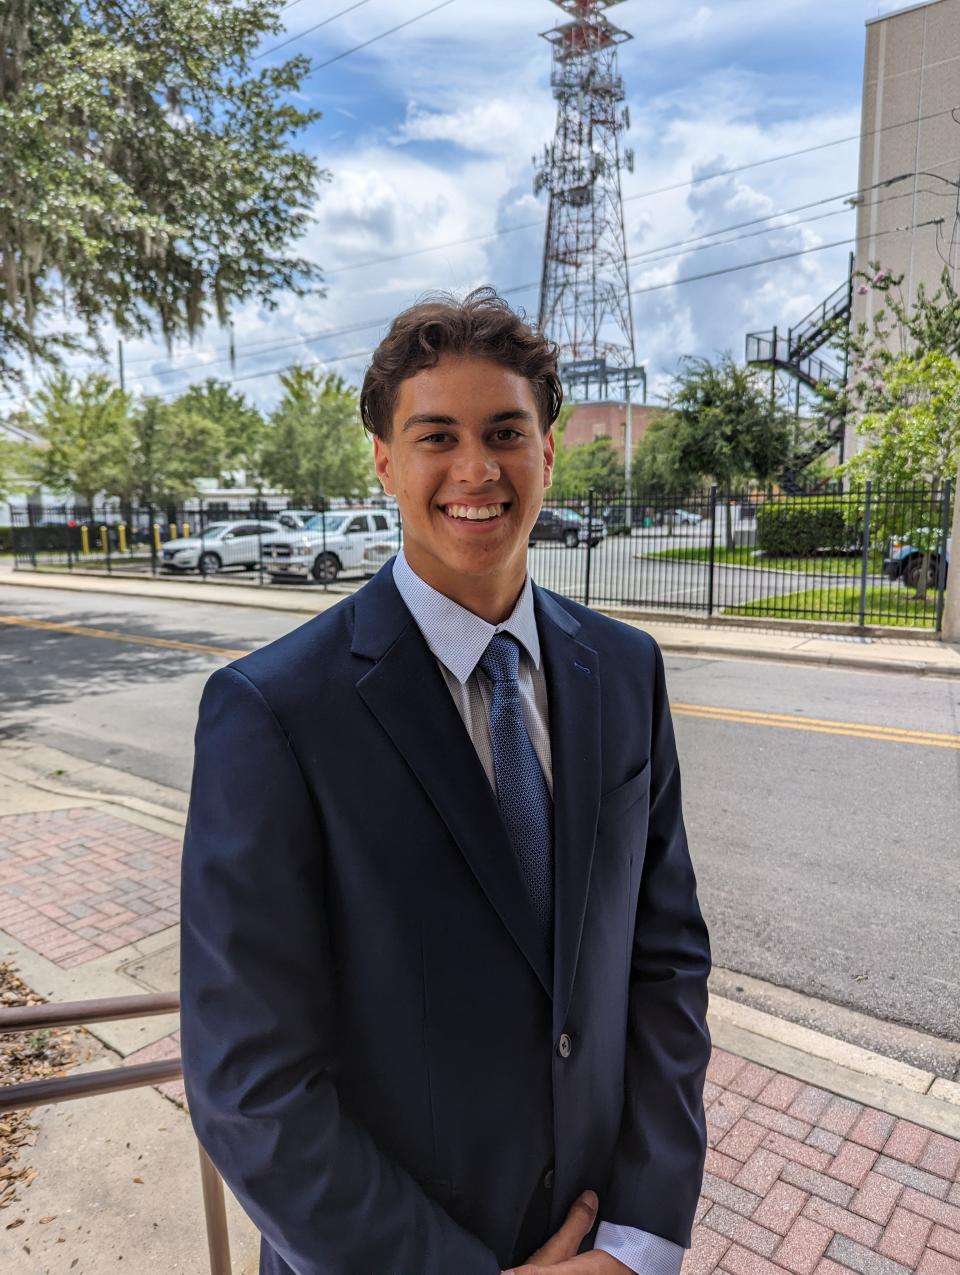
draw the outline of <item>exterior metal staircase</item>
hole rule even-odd
[[[797,382],[815,391],[820,387],[842,388],[847,374],[819,357],[817,352],[849,324],[852,307],[852,264],[848,279],[808,314],[784,333],[776,327],[769,331],[748,334],[746,338],[746,364],[784,372],[795,378]],[[807,489],[802,477],[803,472],[812,462],[838,444],[842,446],[846,417],[841,413],[832,419],[825,428],[780,476],[779,482],[782,489],[790,494],[803,494]]]

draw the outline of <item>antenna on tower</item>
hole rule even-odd
[[[570,19],[542,35],[552,46],[551,86],[558,104],[555,136],[535,165],[534,192],[549,191],[549,206],[543,258],[539,313],[539,328],[559,345],[561,374],[572,399],[610,398],[610,388],[622,387],[622,396],[629,401],[632,389],[645,380],[644,368],[637,366],[629,286],[621,184],[621,170],[633,171],[633,152],[621,147],[621,136],[629,126],[624,87],[618,68],[618,46],[633,37],[611,23],[605,11],[623,0],[552,0]]]

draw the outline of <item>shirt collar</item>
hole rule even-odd
[[[528,572],[521,594],[511,615],[499,625],[492,625],[427,584],[410,566],[401,547],[394,561],[393,578],[402,599],[410,611],[432,653],[462,685],[468,681],[495,632],[507,632],[517,639],[538,670],[541,654],[534,607],[532,583]]]

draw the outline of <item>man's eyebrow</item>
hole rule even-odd
[[[449,427],[458,425],[459,421],[454,417],[449,415],[436,413],[416,413],[406,419],[401,427],[401,432],[428,425],[432,425]],[[486,418],[484,423],[488,425],[494,425],[514,420],[535,421],[535,417],[533,413],[523,407],[516,407],[492,414]]]
[[[410,416],[403,424],[401,428],[402,432],[415,427],[427,425],[441,425],[448,426],[458,424],[456,418],[448,415],[428,413],[418,413]]]

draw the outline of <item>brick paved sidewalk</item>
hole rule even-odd
[[[720,1050],[714,1050],[705,1093],[709,1138],[704,1185],[691,1249],[684,1262],[683,1275],[785,1275],[909,1275],[960,1275],[960,1142],[767,1069]]]
[[[960,1142],[716,1049],[711,1062],[705,1094],[709,1139],[705,1179],[691,1248],[682,1275],[905,1275],[960,1275]],[[123,948],[178,923],[179,842],[106,810],[84,807],[0,816],[0,930],[67,971],[112,954],[123,960]],[[173,1032],[125,1056],[127,1063],[179,1054],[179,1033]],[[161,1087],[168,1097],[183,1102],[182,1084]]]
[[[175,840],[92,806],[0,816],[0,929],[66,970],[85,963],[175,925],[178,921],[180,844]]]

